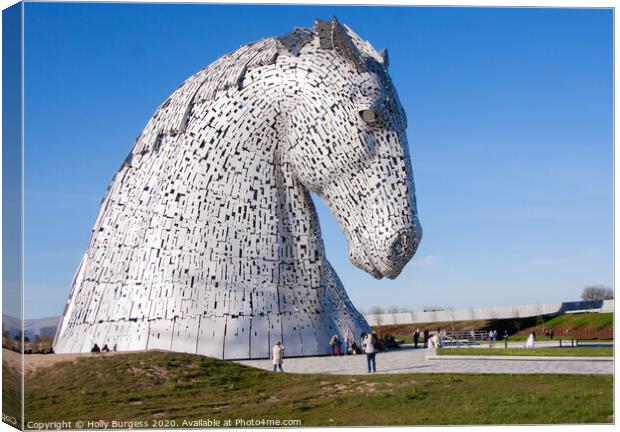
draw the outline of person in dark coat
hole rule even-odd
[[[416,329],[413,336],[414,346],[417,350],[418,346],[420,334],[420,332],[419,328],[416,328]]]
[[[428,348],[429,335],[429,331],[428,329],[424,329],[423,336],[424,348]]]
[[[101,352],[100,347],[95,343],[92,349],[91,350],[92,353],[97,353]]]

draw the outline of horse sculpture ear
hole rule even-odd
[[[329,22],[318,19],[315,20],[314,31],[319,40],[319,47],[322,49],[333,49],[346,59],[350,61],[356,68],[359,73],[368,71],[365,60],[344,26],[335,17]]]
[[[331,23],[320,19],[315,19],[314,32],[319,40],[319,45],[321,49],[333,49],[332,41],[331,36]]]
[[[386,69],[389,67],[389,58],[387,48],[383,48],[379,53],[383,60],[383,64]]]

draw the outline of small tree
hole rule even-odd
[[[398,306],[393,305],[388,308],[388,313],[392,315],[392,318],[393,324],[397,324],[396,314],[399,312]]]
[[[377,315],[384,314],[385,312],[383,308],[379,306],[374,306],[369,309],[369,314]]]
[[[517,334],[520,330],[520,315],[519,310],[517,306],[514,306],[512,310],[513,323],[516,329]]]
[[[544,333],[545,328],[544,325],[544,320],[542,306],[541,304],[537,304],[537,316],[536,318],[537,328],[539,325]]]
[[[454,325],[455,311],[453,307],[449,307],[445,309],[447,310],[449,316],[450,322],[451,331],[454,331]]]
[[[383,323],[383,316],[382,314],[378,314],[376,315],[375,316],[375,321],[377,325],[378,328],[380,328]]]
[[[593,285],[584,287],[581,294],[581,299],[584,301],[592,301],[609,300],[614,298],[614,293],[612,289],[608,287],[601,285]]]
[[[369,314],[374,315],[376,323],[377,323],[377,327],[381,326],[383,322],[383,317],[381,316],[385,313],[384,309],[379,306],[374,306],[369,309]]]

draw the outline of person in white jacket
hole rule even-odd
[[[535,339],[534,334],[535,333],[531,332],[528,337],[525,346],[525,348],[534,348],[535,343]]]
[[[363,347],[367,358],[367,362],[368,372],[376,372],[376,349],[377,337],[374,332],[370,334],[367,334],[363,342]]]
[[[272,349],[272,353],[273,371],[275,372],[279,369],[283,373],[283,366],[282,368],[283,360],[283,355],[284,349],[283,345],[281,341],[277,341],[275,345],[274,345]]]

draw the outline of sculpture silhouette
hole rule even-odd
[[[334,18],[330,22],[317,20],[313,29],[297,29],[280,37],[260,40],[226,55],[188,79],[157,109],[109,186],[93,228],[91,241],[72,283],[72,289],[53,345],[56,353],[89,351],[93,344],[116,346],[118,350],[164,349],[232,359],[268,357],[271,345],[278,339],[285,343],[287,356],[327,354],[331,335],[358,337],[370,327],[354,307],[325,256],[319,223],[309,191],[315,192],[331,209],[349,242],[350,261],[375,277],[395,278],[415,252],[421,236],[406,136],[406,117],[387,72],[387,52],[379,53]]]

